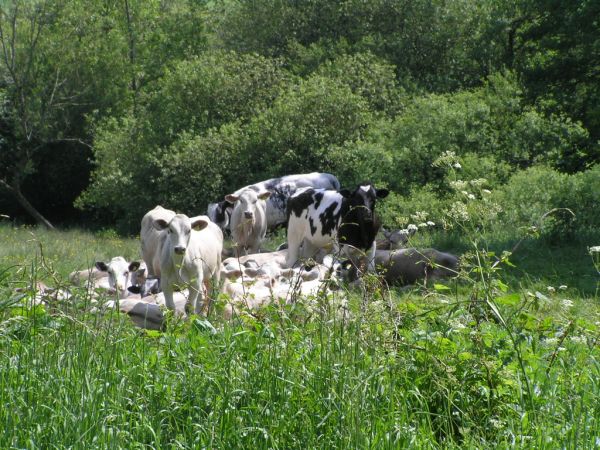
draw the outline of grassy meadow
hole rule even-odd
[[[94,234],[79,230],[51,231],[2,225],[0,229],[0,397],[0,448],[300,448],[597,448],[600,444],[600,340],[599,275],[588,248],[599,243],[597,235],[560,243],[533,236],[520,241],[517,233],[499,232],[476,236],[434,231],[415,234],[414,245],[431,246],[463,255],[461,275],[456,279],[408,289],[387,289],[371,276],[361,288],[332,294],[349,297],[349,316],[342,316],[330,306],[332,298],[319,298],[315,308],[303,305],[273,306],[227,323],[217,313],[226,300],[220,296],[213,317],[169,322],[166,332],[142,331],[117,313],[93,314],[89,300],[75,296],[69,303],[27,308],[28,292],[14,292],[39,280],[53,286],[65,285],[68,273],[120,254],[129,259],[139,258],[139,242],[108,231]],[[502,252],[516,248],[512,256]]]

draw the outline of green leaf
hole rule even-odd
[[[193,322],[194,327],[198,330],[203,332],[207,332],[211,334],[215,334],[218,332],[217,331],[214,327],[208,320],[204,319],[196,318]]]
[[[436,283],[435,285],[434,283],[434,289],[437,291],[446,291],[451,289],[449,287],[442,284],[440,284]]]
[[[509,294],[498,297],[495,300],[497,304],[508,306],[514,306],[520,303],[520,295],[517,293],[511,293],[513,294]]]

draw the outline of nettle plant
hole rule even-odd
[[[589,337],[597,333],[594,324],[573,320],[571,312],[572,302],[564,297],[567,287],[548,288],[546,293],[523,291],[510,286],[508,270],[515,268],[510,259],[528,233],[510,249],[493,251],[488,241],[503,209],[494,199],[485,179],[464,180],[460,178],[461,162],[453,152],[445,152],[432,164],[447,171],[446,179],[451,192],[443,217],[434,219],[446,229],[458,232],[468,244],[468,249],[461,257],[461,269],[452,285],[436,283],[424,292],[428,310],[416,312],[409,298],[401,307],[402,326],[394,328],[411,349],[426,349],[427,353],[417,352],[415,377],[424,363],[428,368],[428,376],[417,376],[417,386],[423,390],[428,386],[444,386],[445,394],[429,400],[428,408],[449,412],[439,416],[443,428],[462,437],[483,426],[497,436],[508,422],[520,422],[523,429],[530,430],[545,419],[540,416],[540,406],[551,389],[551,380],[563,376],[561,370],[566,370],[565,357],[584,357],[574,349],[565,352],[567,344],[583,347],[588,355],[592,350]],[[414,220],[425,222],[427,214],[421,211],[410,216]],[[431,299],[437,299],[439,305],[431,304]]]

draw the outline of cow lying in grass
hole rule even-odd
[[[425,282],[454,276],[458,274],[459,266],[459,260],[457,256],[430,248],[420,250],[415,248],[408,248],[396,250],[377,250],[374,259],[376,271],[388,285],[411,285],[421,281]],[[355,267],[351,266],[347,275],[348,281],[354,281],[358,278]],[[346,265],[350,266],[347,261]]]
[[[229,318],[233,317],[244,311],[251,313],[256,312],[259,308],[272,303],[291,304],[298,302],[309,303],[314,302],[315,297],[331,294],[337,287],[334,271],[329,267],[314,262],[309,266],[299,266],[292,268],[286,266],[286,259],[287,249],[274,252],[249,255],[239,258],[229,258],[223,262],[222,276],[225,280],[222,291],[230,299],[224,310],[224,317]],[[345,312],[345,300],[341,294],[337,296],[343,301],[337,303]]]

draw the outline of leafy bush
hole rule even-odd
[[[152,126],[152,140],[166,146],[183,131],[190,131],[197,134],[233,121],[246,120],[267,107],[277,96],[280,90],[290,82],[290,76],[282,68],[280,62],[256,55],[217,51],[203,54],[199,57],[180,62],[159,81],[157,91],[150,96],[145,113]]]
[[[271,176],[317,170],[329,170],[328,157],[328,147],[358,140],[370,124],[372,117],[365,100],[352,92],[348,86],[325,77],[316,75],[292,87],[278,97],[270,108],[252,120],[248,127],[249,140],[244,168],[258,180]]]
[[[394,179],[388,180],[391,189],[406,190],[406,185],[419,186],[431,183],[443,189],[445,172],[432,164],[442,153],[450,151],[461,157],[468,155],[465,160],[470,171],[474,173],[483,169],[493,171],[491,179],[503,181],[509,171],[507,164],[526,167],[536,162],[545,161],[560,167],[563,156],[575,155],[586,133],[578,124],[561,117],[547,117],[522,105],[522,94],[517,81],[512,74],[491,76],[484,86],[473,90],[441,95],[428,95],[417,98],[388,125],[382,126],[378,134],[372,133],[382,146],[389,149],[392,155]]]
[[[157,162],[158,172],[156,183],[159,190],[158,194],[160,201],[174,209],[182,211],[189,215],[205,213],[208,203],[222,198],[225,194],[237,189],[239,184],[249,180],[249,175],[245,172],[242,160],[243,148],[246,138],[241,127],[235,124],[228,124],[217,130],[210,130],[205,136],[198,136],[188,133],[182,134],[160,158]]]
[[[352,55],[343,55],[332,61],[327,61],[318,68],[317,73],[337,81],[348,85],[354,93],[366,99],[371,109],[392,116],[399,110],[404,92],[399,86],[396,78],[394,66],[379,58],[369,53],[360,53]]]
[[[600,201],[600,166],[597,165],[587,171],[571,175],[560,173],[553,169],[544,166],[534,167],[517,173],[496,194],[498,201],[503,205],[505,222],[523,226],[531,225],[538,226],[543,234],[553,239],[561,239],[570,238],[574,231],[597,231],[600,220],[600,212],[598,208]],[[554,209],[561,209],[551,214],[542,220],[543,215]],[[568,208],[574,215],[565,210],[562,208]]]

